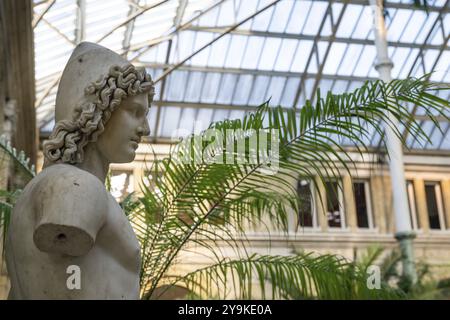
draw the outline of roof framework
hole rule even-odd
[[[286,108],[301,108],[306,99],[313,99],[316,88],[337,93],[353,90],[367,80],[378,78],[374,68],[375,50],[371,25],[371,11],[366,0],[321,0],[317,1],[291,0],[115,0],[108,1],[86,0],[35,1],[33,26],[35,32],[36,100],[38,124],[43,132],[50,130],[54,123],[54,104],[57,85],[62,71],[75,45],[84,40],[100,43],[124,55],[135,64],[147,67],[154,78],[158,80],[154,105],[149,114],[153,142],[167,141],[175,130],[181,128],[185,133],[203,130],[212,121],[241,117],[269,98],[273,104],[278,104]],[[427,13],[412,6],[409,0],[386,1],[389,14],[387,19],[389,52],[394,64],[392,78],[416,77],[433,71],[430,80],[450,85],[450,0],[432,0]],[[406,137],[409,145],[412,149],[450,150],[450,124],[442,118],[442,133],[427,118],[412,106],[413,110],[433,142],[420,147],[412,137]],[[374,147],[380,147],[382,138],[375,131],[369,143]]]

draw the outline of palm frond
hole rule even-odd
[[[401,297],[401,293],[390,289],[386,286],[378,290],[371,290],[367,288],[365,275],[351,263],[341,257],[334,255],[315,255],[310,253],[291,256],[252,255],[244,259],[225,259],[214,265],[196,270],[183,276],[172,276],[172,285],[181,285],[197,295],[205,297],[214,296],[223,300],[229,296],[241,299],[263,298],[280,299],[391,299]],[[259,290],[253,290],[255,285]],[[158,295],[151,298],[158,298]]]
[[[8,172],[10,166],[15,169],[15,175],[20,176],[20,180],[23,185],[18,187],[22,187],[35,176],[35,166],[29,164],[30,159],[26,157],[23,151],[18,152],[11,144],[4,134],[0,138],[0,168],[2,168],[0,175],[0,179],[4,179]],[[0,190],[0,231],[2,239],[2,243],[4,244],[6,239],[12,209],[16,200],[21,192],[21,188],[11,191],[8,190],[8,182],[1,180],[4,189]],[[4,256],[5,252],[4,246],[3,245],[1,255]]]
[[[30,165],[29,160],[23,151],[18,152],[13,146],[12,148],[10,141],[3,134],[0,138],[0,148],[1,152],[7,156],[6,158],[14,163],[15,165],[19,166],[21,170],[26,176],[30,181],[36,174],[34,165]],[[5,158],[2,157],[3,162],[5,162]]]

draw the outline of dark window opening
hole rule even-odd
[[[368,204],[367,202],[365,188],[365,183],[363,182],[357,182],[353,184],[354,192],[355,203],[356,207],[357,225],[360,228],[369,228]]]
[[[313,227],[313,200],[311,192],[311,186],[309,181],[302,179],[298,181],[297,191],[299,199],[299,203],[298,222],[300,226],[305,227]]]
[[[426,204],[427,202],[428,216],[430,229],[441,229],[441,226],[439,216],[439,210],[437,200],[436,189],[436,185],[434,184],[427,184],[425,186]]]

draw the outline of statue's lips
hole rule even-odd
[[[140,140],[138,139],[132,139],[130,140],[132,144],[133,144],[135,148],[137,148],[140,142]]]

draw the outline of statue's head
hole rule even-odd
[[[112,51],[97,44],[83,42],[75,48],[64,70],[60,81],[56,99],[55,114],[55,126],[49,140],[45,141],[43,146],[46,163],[66,163],[73,164],[82,163],[84,158],[84,148],[90,143],[95,143],[97,148],[109,162],[116,163],[130,162],[134,159],[135,151],[142,136],[149,135],[149,128],[147,118],[147,113],[154,94],[154,87],[151,77],[143,70],[138,70],[124,58]]]

